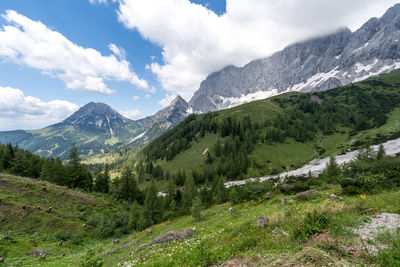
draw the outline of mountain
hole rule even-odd
[[[156,113],[155,115],[143,119],[138,121],[144,125],[142,128],[142,133],[132,139],[131,143],[138,145],[144,144],[152,140],[160,135],[167,130],[170,129],[180,122],[190,114],[194,112],[186,101],[182,97],[178,96],[170,103],[170,105]]]
[[[189,102],[195,112],[205,112],[223,109],[243,103],[265,98],[285,92],[294,91],[301,91],[305,92],[325,90],[363,80],[369,77],[389,72],[400,67],[400,3],[390,8],[380,19],[372,18],[359,29],[353,32],[346,28],[341,29],[329,35],[291,45],[269,57],[252,61],[243,67],[228,66],[221,70],[208,76],[202,83]]]
[[[142,145],[147,143],[174,126],[190,113],[190,107],[179,95],[169,106],[152,116],[136,121],[125,118],[109,106],[103,103],[95,103],[91,102],[85,105],[69,117],[63,121],[38,130],[26,131],[21,130],[13,131],[0,132],[0,143],[8,143],[17,144],[21,147],[41,156],[52,157],[60,156],[63,160],[66,158],[69,150],[74,142],[77,146],[81,155],[87,155],[106,152],[105,151],[130,145]]]
[[[400,137],[400,127],[398,120],[400,113],[400,71],[393,72],[334,89],[312,93],[290,92],[223,110],[190,116],[171,130],[163,134],[144,147],[141,151],[146,164],[158,165],[175,179],[181,179],[181,172],[192,173],[197,184],[221,175],[228,180],[232,179],[270,175],[299,168],[311,160],[322,156],[326,157],[334,153],[345,153],[349,150],[359,149],[370,143],[377,144]],[[150,173],[155,179],[157,174]]]

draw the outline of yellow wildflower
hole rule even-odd
[[[363,199],[366,199],[366,195],[361,195],[359,196]]]

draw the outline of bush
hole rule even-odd
[[[315,234],[320,233],[327,228],[329,224],[331,219],[327,213],[326,212],[322,213],[314,212],[312,213],[308,213],[302,223],[297,227],[293,233],[293,235],[294,239],[303,242],[307,241],[307,239],[311,236]]]

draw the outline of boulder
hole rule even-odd
[[[58,241],[57,245],[60,246],[62,246],[63,242],[61,239],[60,241]]]
[[[4,258],[0,257],[0,262],[4,262]]]
[[[286,197],[282,199],[281,205],[286,205],[289,199]]]
[[[267,198],[268,197],[269,197],[273,194],[270,192],[268,192],[265,194]]]
[[[118,244],[119,243],[119,239],[114,239],[113,244]]]
[[[195,232],[195,229],[193,228],[188,228],[186,232],[186,235],[189,237],[193,236]]]
[[[43,192],[46,192],[47,190],[46,186],[43,186],[42,189]]]
[[[230,212],[234,212],[234,208],[232,207],[230,207],[229,210]]]
[[[258,217],[257,221],[258,227],[263,227],[268,224],[268,217],[266,216],[262,216]]]
[[[334,200],[338,198],[335,194],[331,194],[330,197],[331,200]]]
[[[64,258],[65,254],[66,253],[61,253],[61,257],[62,255]]]
[[[21,207],[24,211],[26,209],[26,205],[22,205],[23,206]]]
[[[52,211],[52,207],[49,207],[46,211],[47,213],[51,213]]]
[[[316,196],[318,194],[317,190],[313,189],[311,189],[310,192],[311,195]]]

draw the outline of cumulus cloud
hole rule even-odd
[[[170,103],[178,96],[175,94],[166,94],[164,98],[157,102],[160,105],[164,108],[170,105]]]
[[[150,94],[146,94],[144,97],[146,99],[148,99],[152,96]]]
[[[125,60],[125,51],[114,44],[110,44],[109,48],[113,53],[108,56],[104,56],[98,51],[94,49],[81,47],[75,44],[58,32],[50,29],[45,25],[39,21],[34,21],[12,10],[7,10],[3,17],[8,23],[0,32],[0,57],[15,63],[38,69],[44,73],[62,79],[69,89],[106,94],[110,94],[114,91],[106,86],[105,80],[112,80],[129,82],[139,88],[147,90],[152,90],[145,80],[140,79],[130,68],[130,63]]]
[[[145,117],[145,116],[140,110],[136,109],[132,110],[128,110],[120,112],[121,115],[132,120],[137,120]]]
[[[187,99],[197,90],[201,81],[209,74],[231,64],[241,66],[256,58],[265,57],[291,43],[331,32],[340,27],[348,26],[354,31],[371,17],[382,15],[386,9],[398,1],[392,0],[352,0],[282,0],[278,1],[268,0],[226,0],[226,13],[221,15],[216,14],[205,6],[193,3],[188,0],[119,0],[118,18],[126,28],[138,30],[142,37],[162,47],[163,63],[152,62],[147,68],[151,69],[157,76],[163,87],[171,94],[179,94]]]
[[[79,109],[79,106],[71,102],[60,100],[56,100],[45,102],[33,96],[25,96],[21,90],[13,88],[0,86],[0,129],[2,130],[17,129],[15,128],[24,129],[35,129],[50,125],[51,124],[62,121],[74,112]]]
[[[135,101],[139,99],[141,97],[137,96],[133,96],[133,100],[135,100]]]

